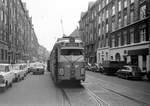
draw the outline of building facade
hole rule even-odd
[[[99,0],[99,31],[99,39],[100,37],[99,43],[99,47],[97,51],[97,53],[98,63],[102,63],[105,60],[126,61],[125,62],[130,64],[139,66],[142,70],[150,70],[150,63],[149,58],[150,60],[149,49],[149,39],[150,33],[148,29],[149,27],[150,21],[148,21],[150,16],[150,8],[150,4],[149,0]],[[103,25],[104,22],[104,27]]]
[[[90,59],[92,56],[91,50],[92,51],[96,50],[96,57],[95,62],[99,63],[103,63],[103,61],[108,60],[120,61],[124,61],[127,63],[138,66],[143,70],[149,71],[150,69],[150,16],[150,0],[98,0],[91,6],[94,7],[95,5],[95,9],[91,8],[86,12],[82,13],[80,21],[79,20],[80,29],[79,29],[81,37],[85,43],[86,44],[85,49],[86,55],[85,57]],[[96,10],[96,14],[94,19],[98,21],[90,21],[92,14],[91,11],[93,11]],[[95,49],[92,48],[94,48],[93,44],[97,45]],[[96,29],[96,30],[91,26],[94,25]],[[91,35],[91,33],[93,29],[93,33]],[[94,40],[94,43],[90,42]]]
[[[8,61],[8,56],[9,46],[9,42],[8,27],[8,1],[4,0],[0,0],[0,63],[3,62],[3,63],[7,63]]]
[[[32,18],[30,17],[29,16],[28,10],[26,8],[26,4],[24,3],[20,0],[0,0],[0,63],[14,63],[22,61],[26,61],[32,59],[33,55],[33,51],[35,53],[37,53],[38,47],[37,47],[39,44],[34,31],[32,23]],[[37,39],[32,42],[31,42],[33,37],[35,39]],[[34,47],[31,46],[34,45],[38,45]],[[38,58],[38,55],[37,56]]]
[[[88,10],[87,12],[81,13],[81,18],[79,22],[80,26],[79,31],[81,35],[81,39],[82,39],[84,43],[85,41],[85,58],[87,62],[91,63],[95,63],[96,62],[96,58],[97,44],[97,40],[98,42],[97,37],[98,39],[97,34],[97,12],[98,8],[97,4],[99,3],[96,2],[90,2],[88,6]]]

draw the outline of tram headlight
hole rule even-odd
[[[61,68],[59,70],[59,75],[64,75],[64,70],[65,69]]]
[[[82,75],[86,74],[85,73],[85,69],[83,68],[81,68],[80,73]]]

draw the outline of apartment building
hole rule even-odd
[[[33,18],[29,17],[29,13],[27,9],[26,8],[26,4],[24,3],[20,0],[0,0],[0,63],[15,63],[21,61],[25,61],[31,59],[35,55],[32,53],[37,53],[38,47],[39,44],[34,31],[32,23],[32,19]],[[37,45],[35,47],[31,46],[33,45]],[[32,39],[36,39],[37,40],[32,40]],[[35,56],[38,57],[38,55]]]
[[[142,70],[150,70],[150,66],[149,43],[150,33],[149,29],[150,23],[149,19],[150,15],[150,1],[148,0],[99,0],[99,13],[98,11],[99,19],[98,25],[99,27],[99,35],[98,33],[99,40],[99,44],[97,52],[97,63],[101,63],[105,60],[126,61],[124,62],[128,63],[139,66]]]
[[[81,13],[81,18],[79,22],[80,26],[79,31],[81,35],[81,39],[82,39],[84,43],[85,41],[85,58],[87,62],[91,63],[95,63],[96,62],[96,58],[97,44],[97,40],[98,42],[97,37],[98,39],[97,34],[97,12],[98,8],[97,6],[97,2],[89,2],[88,9],[88,11],[86,12]]]
[[[8,33],[8,18],[7,20],[8,16],[8,7],[7,9],[8,5],[8,1],[4,0],[0,0],[0,63],[7,63],[8,62],[8,58],[9,44],[9,40],[8,36],[9,38]]]

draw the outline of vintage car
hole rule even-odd
[[[92,64],[88,63],[85,65],[85,70],[90,71],[91,71],[91,65]]]
[[[15,77],[14,81],[17,82],[21,80],[23,80],[26,75],[26,73],[25,66],[22,64],[13,64],[12,67],[12,71],[15,75]]]
[[[0,64],[0,89],[4,91],[7,87],[12,86],[13,81],[15,77],[14,73],[11,71],[11,65],[9,64]]]
[[[130,78],[134,79],[132,78],[137,79],[142,79],[143,77],[146,73],[141,71],[141,69],[137,66],[130,65],[126,65],[124,66],[120,69],[118,70],[116,74],[118,75],[116,76],[127,79],[132,79]]]
[[[44,64],[38,64],[32,68],[32,73],[35,74],[44,74],[45,68],[43,65]]]

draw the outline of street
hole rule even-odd
[[[16,83],[13,84],[12,88],[8,88],[5,92],[1,92],[0,95],[0,106],[149,106],[150,104],[150,82],[146,81],[141,81],[127,80],[119,78],[115,76],[101,75],[103,74],[90,72],[86,71],[86,78],[85,82],[82,82],[81,85],[74,84],[70,82],[65,82],[58,86],[55,86],[51,78],[50,73],[48,73],[48,72],[43,75],[35,75],[29,74],[23,81]]]

